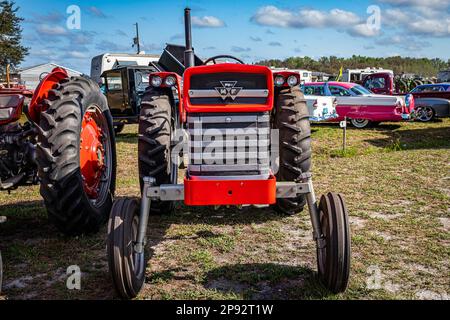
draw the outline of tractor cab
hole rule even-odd
[[[125,66],[119,68],[106,71],[101,75],[104,81],[103,91],[107,98],[108,104],[115,121],[116,122],[135,123],[139,114],[139,108],[141,100],[141,96],[149,85],[149,75],[153,72],[160,71],[154,66]]]

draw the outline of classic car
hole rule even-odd
[[[434,120],[435,118],[450,117],[450,83],[443,83],[439,84],[434,84],[422,85],[417,87],[410,92],[414,96],[416,103],[416,112],[417,116],[416,119],[423,122],[428,122]]]
[[[337,98],[325,96],[305,95],[306,100],[310,114],[310,121],[317,122],[325,121],[329,121],[338,118],[337,109]]]
[[[347,118],[355,128],[363,128],[383,122],[391,122],[402,121],[410,119],[414,108],[414,100],[412,96],[400,97],[384,95],[376,95],[362,86],[354,83],[334,82],[318,82],[314,83],[307,83],[302,87],[306,96],[312,95],[325,96],[335,96],[337,99],[337,111],[338,117],[328,121],[342,121]]]
[[[450,83],[439,83],[437,84],[427,84],[419,85],[410,92],[414,97],[416,112],[416,120],[424,122],[428,122],[439,117],[450,117]],[[407,94],[400,91],[403,89],[399,88],[395,83],[393,75],[388,73],[378,73],[367,76],[363,82],[363,86],[367,89],[376,94],[399,96]]]

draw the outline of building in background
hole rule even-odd
[[[20,82],[25,85],[27,89],[31,90],[35,90],[39,83],[41,79],[51,72],[54,68],[58,67],[63,68],[68,72],[69,76],[78,76],[82,75],[82,73],[72,69],[52,63],[47,63],[22,69],[18,73],[20,76]]]

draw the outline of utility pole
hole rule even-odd
[[[133,47],[136,46],[137,46],[137,52],[139,55],[141,51],[140,48],[140,42],[139,31],[139,27],[138,23],[133,24],[136,26],[136,37],[134,38],[134,42]]]
[[[10,63],[7,63],[6,68],[6,78],[7,88],[10,88]]]

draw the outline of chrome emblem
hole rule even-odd
[[[220,81],[222,87],[216,87],[215,90],[219,93],[221,97],[224,101],[228,98],[230,98],[234,101],[238,95],[243,89],[242,87],[236,87],[237,81]]]

